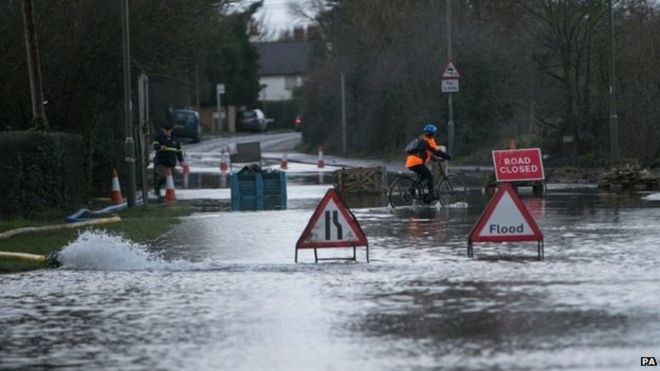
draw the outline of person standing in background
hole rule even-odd
[[[154,160],[154,190],[156,195],[160,200],[160,189],[165,184],[168,171],[172,171],[176,165],[177,161],[183,166],[184,164],[183,152],[179,142],[172,133],[173,125],[169,122],[164,124],[160,132],[154,139],[152,146],[156,153]]]

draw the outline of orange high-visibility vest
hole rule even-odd
[[[427,149],[424,158],[420,157],[420,155],[414,154],[408,155],[406,161],[405,166],[409,169],[412,167],[417,166],[423,164],[431,159],[432,152]],[[432,148],[437,151],[439,148],[434,138],[429,138],[423,135],[419,138],[427,142],[429,148]]]

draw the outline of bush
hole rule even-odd
[[[296,115],[300,114],[299,106],[296,100],[289,100],[287,101],[272,101],[262,102],[262,110],[268,118],[273,118],[274,122],[268,127],[271,129],[285,129],[294,130],[294,122]]]
[[[0,164],[0,193],[4,199],[0,207],[0,216],[34,216],[45,212],[69,210],[79,206],[85,201],[88,181],[84,140],[80,136],[56,132],[27,131],[23,132],[0,132],[0,152],[3,160]]]

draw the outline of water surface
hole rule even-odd
[[[536,243],[475,245],[475,259],[466,258],[467,235],[483,210],[486,197],[479,192],[470,193],[469,209],[364,209],[354,210],[369,239],[371,263],[365,263],[364,249],[359,249],[358,262],[326,262],[314,265],[312,251],[300,251],[300,264],[293,264],[294,247],[324,189],[316,189],[314,196],[294,198],[288,211],[199,213],[189,217],[163,238],[143,246],[99,233],[86,233],[62,252],[63,268],[0,276],[0,369],[43,368],[91,369],[292,370],[394,370],[477,369],[500,370],[550,369],[634,369],[643,355],[660,356],[659,274],[660,202],[645,194],[618,195],[585,188],[553,186],[543,200],[523,192],[523,199],[545,236],[545,261],[536,261]],[[351,250],[322,250],[320,257],[348,257]]]

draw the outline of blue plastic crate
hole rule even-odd
[[[287,205],[286,178],[286,173],[279,171],[266,171],[268,172],[245,173],[241,174],[235,173],[231,173],[231,200],[232,210],[238,211],[257,210],[271,210],[286,209]]]

